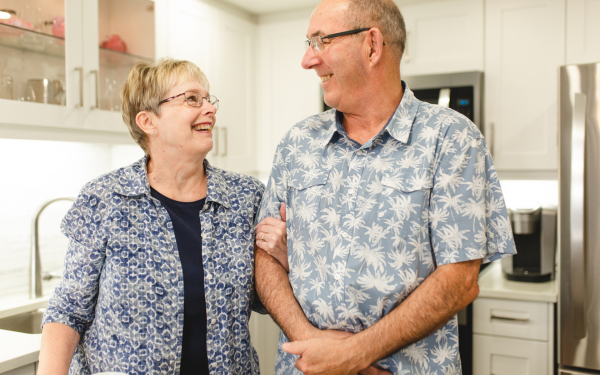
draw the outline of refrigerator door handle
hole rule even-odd
[[[585,316],[585,267],[584,263],[585,255],[585,219],[584,215],[585,199],[585,181],[584,177],[585,167],[585,127],[587,95],[580,93],[575,93],[572,123],[571,166],[570,224],[570,242],[571,270],[580,270],[571,273],[571,287],[573,307],[574,336],[580,339],[586,337]]]

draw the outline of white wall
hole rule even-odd
[[[31,223],[34,213],[45,201],[58,196],[76,196],[83,185],[94,178],[115,168],[126,165],[144,155],[138,146],[116,146],[78,143],[22,140],[0,139],[0,159],[2,163],[0,190],[0,268],[0,299],[27,298],[29,291],[29,270]],[[47,208],[40,217],[40,244],[42,268],[43,272],[60,272],[63,262],[68,241],[60,232],[59,226],[63,216],[72,204],[68,202],[56,202]],[[59,280],[44,283],[44,292],[48,295]]]

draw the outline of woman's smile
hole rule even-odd
[[[210,122],[206,122],[202,123],[196,124],[191,128],[195,131],[203,133],[212,133],[212,130],[214,126],[214,123]]]

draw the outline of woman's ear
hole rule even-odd
[[[142,131],[149,135],[154,134],[156,134],[157,129],[152,120],[151,115],[146,111],[140,111],[136,116],[136,123]]]

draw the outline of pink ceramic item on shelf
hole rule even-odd
[[[3,10],[3,11],[8,13],[12,16],[11,17],[7,19],[0,19],[0,23],[2,23],[21,28],[30,30],[34,30],[34,29],[31,23],[23,20],[16,16],[16,12],[9,10]]]
[[[127,52],[127,48],[126,44],[121,38],[118,34],[113,34],[112,36],[108,37],[105,38],[101,44],[100,47],[120,52]]]
[[[60,16],[55,16],[52,20],[52,35],[56,37],[64,38],[65,36],[65,21],[64,17]]]

